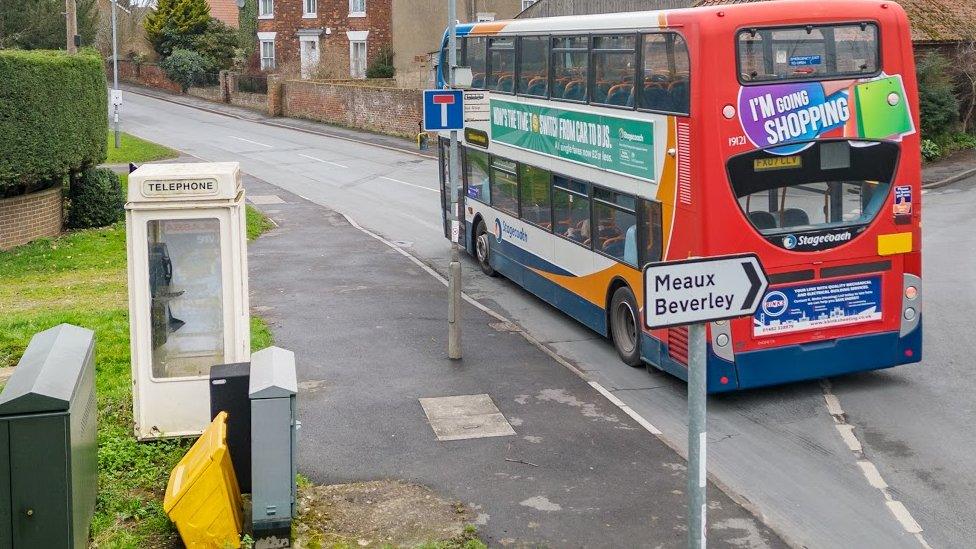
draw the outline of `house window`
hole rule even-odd
[[[354,78],[365,78],[366,70],[366,41],[352,41],[350,44],[350,76]]]
[[[262,32],[257,34],[260,45],[261,67],[262,70],[271,70],[275,69],[275,32]]]
[[[522,0],[521,3],[521,7],[522,11],[526,10],[527,9],[533,5],[536,1],[537,0]]]
[[[273,17],[273,0],[259,0],[259,12],[258,14],[259,18],[269,19]]]
[[[493,22],[495,19],[495,13],[478,12],[476,16],[477,22]]]
[[[366,13],[366,0],[349,0],[349,17],[365,17]]]
[[[303,18],[313,18],[317,16],[317,0],[303,0]]]

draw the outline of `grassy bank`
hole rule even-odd
[[[104,163],[113,164],[123,164],[131,162],[140,163],[179,157],[179,152],[161,145],[144,140],[126,133],[121,133],[121,148],[115,149],[114,131],[109,131],[107,135],[107,158]]]
[[[166,547],[179,545],[176,533],[162,510],[162,500],[169,473],[191,444],[185,440],[138,443],[133,436],[126,267],[125,228],[121,223],[107,228],[74,232],[53,240],[42,240],[0,254],[0,367],[14,366],[34,333],[65,322],[93,329],[96,333],[96,363],[99,416],[98,443],[99,486],[96,514],[92,524],[93,545],[99,547]],[[270,331],[261,319],[252,316],[252,349],[267,347],[272,341]],[[260,213],[249,217],[249,224],[260,224]]]

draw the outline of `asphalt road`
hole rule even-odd
[[[976,378],[966,370],[976,352],[976,341],[970,334],[976,291],[971,279],[976,269],[976,223],[971,213],[976,196],[976,178],[925,194],[923,201],[925,359],[921,364],[833,379],[826,384],[810,382],[712,397],[709,402],[709,471],[736,493],[752,502],[767,523],[797,545],[812,547],[972,547],[976,538],[976,459],[976,431],[972,424]],[[123,130],[211,161],[239,161],[246,172],[310,200],[349,215],[444,272],[449,248],[441,233],[436,162],[413,155],[218,115],[127,93]],[[685,384],[661,373],[650,373],[622,365],[608,343],[506,280],[484,278],[471,261],[465,263],[465,291],[520,324],[523,328],[606,387],[664,433],[664,438],[678,448],[685,447]],[[839,425],[827,407],[826,390],[833,407],[841,406],[846,423]],[[851,445],[863,444],[863,453],[852,452]],[[855,440],[841,435],[852,427]]]

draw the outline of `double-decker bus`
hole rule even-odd
[[[757,253],[771,282],[754,316],[708,324],[707,372],[709,392],[728,391],[894,366],[921,360],[920,162],[916,82],[908,19],[898,3],[883,0],[830,2],[780,1],[660,11],[502,21],[458,26],[459,65],[472,69],[471,91],[466,92],[466,124],[461,140],[463,243],[487,275],[501,274],[612,341],[623,362],[636,367],[646,363],[686,379],[688,348],[687,328],[646,330],[641,315],[655,315],[655,304],[643,302],[641,266],[652,262],[747,252]],[[449,207],[445,179],[449,148],[440,138],[442,206]],[[446,66],[446,40],[439,66]]]

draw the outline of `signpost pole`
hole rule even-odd
[[[706,485],[707,481],[706,470],[706,401],[707,397],[706,354],[706,332],[704,323],[694,323],[689,326],[688,339],[689,360],[688,365],[688,502],[688,547],[692,549],[706,549]]]
[[[118,75],[118,59],[117,36],[117,6],[118,0],[112,0],[111,20],[112,24],[113,71],[113,75],[114,83],[113,88],[116,94],[119,94]],[[121,147],[120,139],[120,126],[119,115],[120,105],[116,103],[114,105],[114,145],[117,150]]]
[[[457,130],[450,130],[449,162],[448,171],[451,197],[450,206],[451,234],[452,240],[449,273],[449,315],[448,354],[450,359],[456,360],[462,358],[461,337],[461,266],[459,256],[459,243],[461,235],[458,185],[459,171],[459,152]],[[457,63],[456,32],[456,0],[448,0],[449,33],[448,54],[449,87],[453,89],[455,85],[455,75]]]

